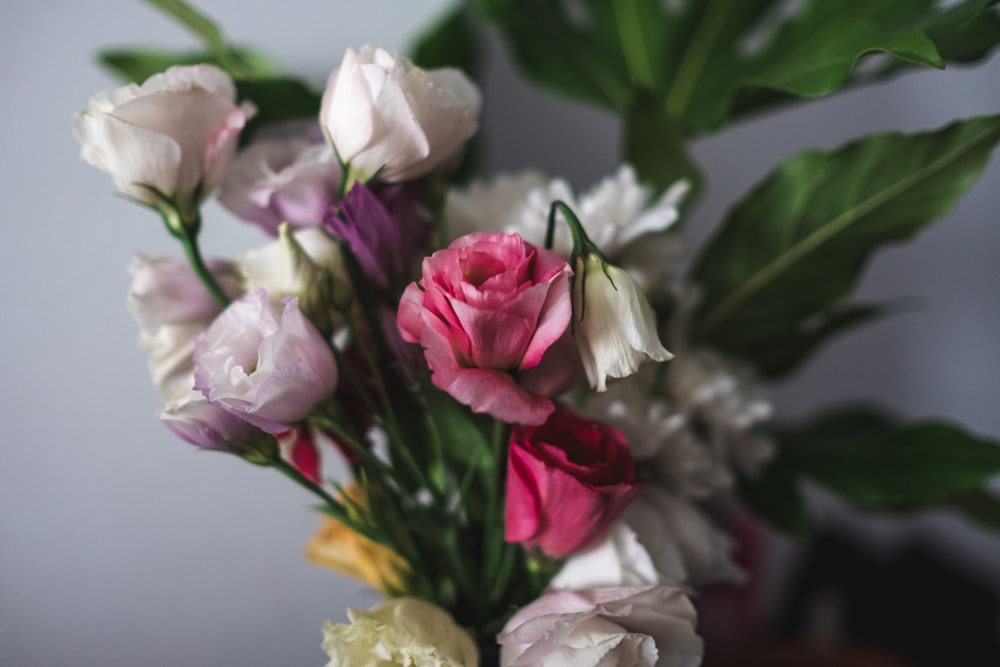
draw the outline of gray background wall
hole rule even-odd
[[[0,77],[4,92],[0,113],[0,209],[4,239],[0,243],[0,370],[0,425],[0,664],[20,667],[50,665],[236,665],[323,664],[319,628],[325,618],[343,619],[345,606],[369,606],[376,598],[356,584],[304,563],[302,546],[316,525],[308,497],[276,475],[223,456],[200,453],[174,438],[151,418],[158,406],[123,298],[130,282],[125,268],[132,252],[176,253],[155,217],[113,196],[108,177],[80,162],[69,124],[91,93],[113,85],[91,58],[99,47],[139,44],[175,48],[191,44],[178,28],[135,1],[6,2],[0,29]],[[866,396],[911,415],[948,416],[983,434],[1000,435],[999,262],[1000,161],[996,161],[946,222],[928,231],[913,245],[884,252],[865,277],[861,294],[873,299],[920,294],[920,307],[844,339],[824,351],[802,375],[776,393],[782,412],[799,415],[829,400]],[[695,152],[710,176],[710,189],[689,227],[693,240],[702,239],[730,202],[782,158],[804,147],[832,147],[867,131],[933,128],[960,116],[1000,112],[1000,57],[976,69],[912,74],[890,85],[853,92],[749,123],[695,145]],[[320,83],[346,47],[370,42],[398,49],[446,0],[345,2],[204,0],[198,3],[236,38],[271,51],[284,67]],[[494,47],[486,81],[485,119],[491,171],[535,165],[584,187],[615,168],[618,127],[611,116],[544,97],[518,79]],[[817,492],[812,494],[829,522],[847,526],[874,548],[890,551],[911,540],[925,541],[1000,591],[1000,539],[983,535],[941,512],[900,521],[863,517]],[[208,254],[237,254],[262,238],[211,205],[203,241]]]

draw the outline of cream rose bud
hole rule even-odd
[[[695,630],[696,613],[690,601],[680,589],[662,585],[644,587],[606,587],[575,591],[551,589],[540,598],[522,608],[510,619],[497,639],[501,647],[500,664],[504,667],[605,667],[621,665],[636,667],[695,667],[701,663],[703,645]]]
[[[674,356],[661,345],[657,331],[655,313],[638,284],[624,271],[617,267],[606,263],[599,255],[591,253],[578,258],[573,289],[574,335],[589,382],[597,391],[606,391],[606,378],[624,378],[636,372],[644,360],[665,361]]]
[[[401,54],[393,55],[382,49],[364,45],[357,53],[348,49],[339,68],[331,73],[322,101],[320,120],[339,157],[364,179],[378,173],[378,179],[385,182],[398,182],[412,180],[427,174],[452,157],[477,130],[481,97],[479,89],[457,69],[421,70]]]
[[[77,113],[73,133],[80,143],[82,159],[110,174],[118,189],[126,196],[143,203],[162,208],[167,198],[185,222],[195,219],[200,202],[224,180],[237,146],[237,135],[254,112],[252,105],[237,106],[234,82],[225,72],[211,65],[173,67],[148,79],[140,86],[133,84],[94,95],[90,100],[88,111]]]
[[[265,291],[261,290],[232,303],[197,340],[195,348],[195,387],[211,402],[265,431],[274,434],[285,432],[306,417],[315,405],[329,396],[336,387],[338,375],[334,357],[323,337],[299,309],[297,298],[286,298],[282,306],[271,303]]]
[[[396,665],[403,667],[479,667],[479,650],[469,633],[458,626],[447,612],[436,605],[417,599],[404,597],[387,600],[368,611],[348,609],[349,624],[337,624],[327,621],[323,628],[324,639],[322,646],[331,659],[326,667],[389,667]]]

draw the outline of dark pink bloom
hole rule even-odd
[[[423,261],[421,281],[409,284],[400,301],[396,322],[405,341],[421,343],[435,385],[472,409],[510,423],[542,424],[555,408],[550,398],[539,393],[539,388],[552,389],[546,378],[524,372],[538,368],[547,352],[566,330],[571,316],[569,285],[570,267],[558,253],[534,247],[515,234],[476,233],[463,236]]]
[[[594,546],[604,538],[611,525],[644,486],[644,482],[637,477],[634,463],[624,436],[612,426],[586,419],[560,404],[542,426],[515,426],[512,433],[508,461],[506,511],[506,540],[537,547],[551,556],[564,557]]]

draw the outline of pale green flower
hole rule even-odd
[[[322,646],[331,659],[326,667],[390,667],[396,665],[403,667],[478,667],[479,661],[478,649],[470,634],[458,626],[447,612],[433,604],[413,598],[395,598],[382,603],[367,611],[348,609],[349,624],[337,624],[327,620],[323,628],[324,640]]]

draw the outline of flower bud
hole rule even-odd
[[[330,308],[334,278],[332,274],[342,272],[342,259],[336,242],[330,238],[320,228],[308,228],[293,233],[286,222],[279,226],[279,240],[247,253],[240,267],[246,281],[247,292],[264,289],[273,303],[280,304],[285,297],[298,297],[299,307],[320,331],[328,334],[332,330]]]
[[[339,68],[332,72],[323,96],[320,120],[341,161],[349,165],[357,180],[366,180],[377,173],[380,181],[393,183],[412,180],[429,173],[452,157],[478,129],[477,117],[481,102],[479,90],[463,73],[455,69],[421,70],[401,54],[393,55],[381,49],[365,46],[356,53],[349,48]]]
[[[620,378],[627,377],[637,371],[641,362],[647,360],[666,361],[674,356],[661,345],[657,331],[655,313],[639,286],[625,271],[607,263],[598,253],[585,253],[576,258],[573,292],[574,327],[573,331],[590,384],[598,391],[605,391],[607,377]]]

